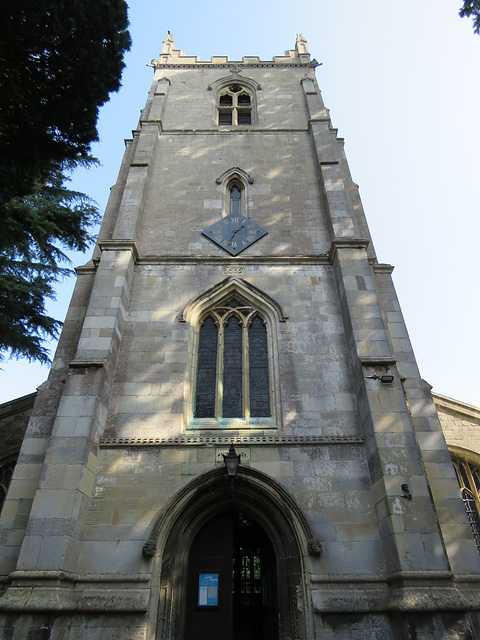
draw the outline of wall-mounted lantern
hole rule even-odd
[[[237,454],[234,445],[232,441],[228,454],[222,454],[228,477],[232,479],[232,485],[237,474],[240,463],[240,454]]]

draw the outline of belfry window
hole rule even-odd
[[[249,91],[237,84],[233,84],[223,89],[218,98],[218,125],[248,125],[252,124],[252,96]]]
[[[199,334],[195,400],[194,405],[194,418],[219,420],[226,419],[240,419],[249,422],[256,419],[271,417],[270,381],[268,351],[267,330],[266,324],[257,310],[233,297],[226,303],[212,309],[201,323]]]
[[[467,460],[455,456],[452,459],[460,487],[462,497],[473,534],[477,547],[480,553],[480,468],[472,464]]]

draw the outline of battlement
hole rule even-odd
[[[158,59],[152,59],[149,65],[155,68],[163,67],[165,65],[199,65],[206,66],[210,65],[239,64],[247,65],[270,64],[274,63],[278,65],[289,64],[304,64],[309,65],[312,63],[310,55],[307,48],[307,42],[300,33],[297,35],[295,49],[286,50],[284,56],[274,56],[271,61],[263,61],[257,56],[243,56],[241,61],[230,60],[229,56],[212,56],[210,61],[201,61],[198,56],[187,56],[184,50],[176,49],[173,37],[169,32],[167,37],[163,42],[162,49],[159,55]],[[316,67],[316,61],[313,61]]]

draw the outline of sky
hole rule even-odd
[[[244,0],[237,6],[214,0],[169,3],[158,0],[131,0],[129,14],[133,47],[127,55],[121,90],[100,110],[98,143],[92,147],[102,167],[74,173],[71,187],[89,194],[104,212],[110,188],[115,182],[124,150],[124,138],[130,138],[146,99],[154,71],[146,65],[158,55],[168,30],[173,34],[177,48],[206,61],[213,55],[228,55],[231,60],[241,60],[243,55],[259,55],[263,61],[294,47],[297,32],[308,40],[309,52],[319,63],[317,79],[338,136],[345,139],[345,150],[353,180],[357,183],[379,261],[394,265],[393,278],[422,376],[439,393],[480,407],[480,341],[477,335],[480,313],[478,288],[480,221],[479,211],[480,137],[480,36],[473,33],[471,20],[458,18],[461,0],[405,0],[400,4],[385,0],[305,0],[301,2]],[[0,370],[0,403],[32,392],[48,377],[48,367],[9,359]],[[57,288],[57,301],[49,305],[49,312],[63,321],[74,285],[74,276]],[[85,264],[92,251],[84,255],[72,254],[73,267]]]

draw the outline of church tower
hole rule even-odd
[[[177,49],[169,33],[158,59],[152,61],[153,83],[112,191],[92,260],[77,270],[78,280],[49,378],[38,395],[3,511],[0,615],[5,639],[78,640],[364,640],[478,638],[480,562],[429,387],[421,380],[391,279],[392,267],[377,261],[356,185],[352,182],[343,149],[321,97],[305,39],[299,35],[294,49],[267,62],[253,56],[234,62],[221,55],[204,62]]]

